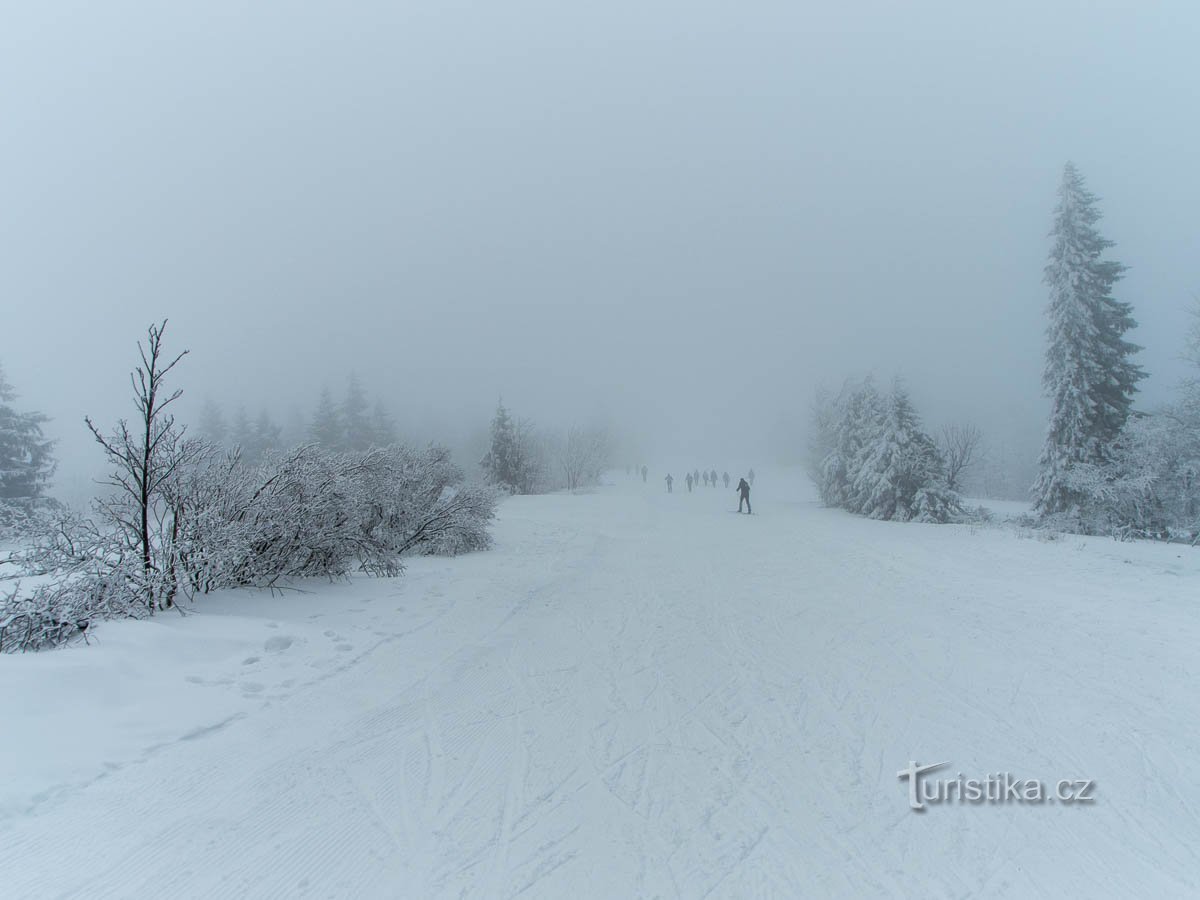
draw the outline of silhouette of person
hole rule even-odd
[[[665,478],[668,493],[672,493],[673,480],[672,476],[668,473]],[[644,466],[643,471],[644,473]]]
[[[738,513],[742,512],[742,505],[745,504],[747,514],[752,513],[750,502],[750,487],[745,478],[740,479],[736,489],[739,494],[739,504]]]
[[[748,473],[747,478],[748,476],[749,485],[753,486],[755,479],[755,474],[753,469],[751,468]]]
[[[641,468],[641,473],[644,484],[647,480],[648,470],[644,464]]]
[[[715,488],[718,479],[718,475],[715,469],[710,472],[710,478],[711,486]]]
[[[693,479],[694,483],[698,486],[700,481],[700,474],[699,470],[695,470],[693,474]]]
[[[730,481],[730,476],[727,471],[723,473],[723,480],[725,488],[728,489]]]
[[[702,473],[703,481],[705,486],[709,486],[709,474],[707,470]]]
[[[685,478],[685,482],[688,490],[688,492],[692,492],[693,482],[693,477],[691,473],[688,473]]]

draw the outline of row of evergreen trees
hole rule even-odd
[[[198,435],[219,445],[240,448],[243,458],[250,462],[257,462],[269,451],[309,443],[329,451],[360,452],[370,448],[390,446],[398,442],[397,428],[381,399],[371,405],[359,379],[353,373],[349,378],[346,391],[339,403],[327,388],[322,389],[311,420],[294,422],[285,428],[277,424],[265,408],[252,420],[241,406],[229,420],[217,404],[209,398],[202,407],[198,423]]]
[[[881,393],[870,378],[863,381],[847,383],[839,394],[819,393],[815,414],[816,430],[810,465],[824,503],[876,519],[947,523],[961,511],[957,494],[948,486],[945,459],[936,442],[922,428],[920,419],[903,384],[897,380],[888,394]]]

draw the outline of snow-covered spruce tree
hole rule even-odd
[[[480,465],[488,482],[504,489],[511,493],[521,493],[524,486],[521,470],[520,447],[518,439],[517,424],[500,401],[490,427],[490,442],[488,451],[480,461]]]
[[[201,408],[197,424],[197,432],[200,437],[216,445],[225,446],[229,439],[229,427],[221,408],[210,398],[206,398]]]
[[[344,438],[344,449],[356,452],[365,451],[373,445],[373,432],[367,398],[356,375],[352,373],[349,378],[346,394],[341,406],[340,415]]]
[[[844,425],[843,447],[846,483],[842,506],[853,513],[865,514],[870,498],[860,483],[860,476],[870,457],[871,452],[884,428],[887,405],[887,399],[878,390],[872,377],[868,377],[852,392],[846,410],[846,421]]]
[[[945,484],[944,464],[934,440],[921,429],[920,420],[903,385],[898,382],[882,405],[882,415],[858,453],[850,494],[854,510],[872,518],[904,521],[947,522],[960,508],[956,496]]]
[[[326,451],[336,451],[343,448],[343,431],[340,414],[327,388],[322,388],[318,404],[309,427],[309,432],[311,440]]]
[[[1053,405],[1033,493],[1035,509],[1042,514],[1080,513],[1085,496],[1071,486],[1071,468],[1080,464],[1103,465],[1111,455],[1113,444],[1128,418],[1136,384],[1145,374],[1130,358],[1139,348],[1123,337],[1135,325],[1129,304],[1114,299],[1111,291],[1126,267],[1102,257],[1113,244],[1101,236],[1095,226],[1101,216],[1095,195],[1088,191],[1078,170],[1069,162],[1064,169],[1052,231],[1053,245],[1044,278],[1050,290],[1048,336],[1043,386]]]
[[[262,458],[265,454],[280,449],[282,438],[282,430],[271,418],[267,410],[263,408],[254,422],[252,430],[253,442],[253,449],[258,459]]]
[[[381,400],[377,399],[374,405],[371,417],[370,425],[371,445],[377,447],[388,447],[399,442],[395,423]]]
[[[244,457],[256,459],[256,454],[254,448],[255,439],[254,432],[254,426],[244,406],[239,406],[234,415],[228,433],[228,443],[231,447],[240,449]]]
[[[48,419],[39,412],[20,412],[11,405],[17,396],[0,367],[0,533],[15,527],[28,516],[43,498],[46,487],[57,465],[53,453],[54,442],[44,436],[42,426]]]

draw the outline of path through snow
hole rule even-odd
[[[671,494],[624,479],[595,495],[516,498],[504,503],[495,551],[453,560],[415,560],[404,579],[316,587],[311,594],[274,597],[238,593],[199,602],[195,616],[105,625],[95,647],[0,660],[6,782],[0,797],[0,878],[5,896],[783,897],[872,895],[1175,896],[1200,892],[1200,702],[1198,698],[1200,554],[1183,548],[1074,538],[1040,541],[1006,530],[876,523],[818,507],[801,478],[770,474],[757,481],[754,517],[733,516],[733,493],[709,488]],[[949,774],[1096,779],[1093,806],[945,805],[914,814],[896,772],[910,761],[950,761]]]

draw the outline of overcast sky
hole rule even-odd
[[[351,368],[405,420],[454,428],[488,417],[499,394],[519,412],[553,425],[602,415],[640,431],[647,453],[751,454],[772,452],[807,410],[815,384],[865,372],[906,375],[928,420],[969,419],[1013,440],[1039,431],[1046,236],[1062,164],[1072,158],[1104,201],[1101,227],[1130,271],[1118,295],[1134,304],[1149,380],[1141,403],[1165,397],[1184,371],[1177,360],[1189,304],[1200,285],[1197,224],[1200,3],[1102,2],[599,2],[63,3],[7,3],[0,24],[0,358],[26,404],[48,412],[72,460],[85,411],[106,419],[123,412],[134,343],[152,319],[171,317],[170,343],[193,351],[179,374],[189,399],[308,411],[322,383],[340,392]]]

